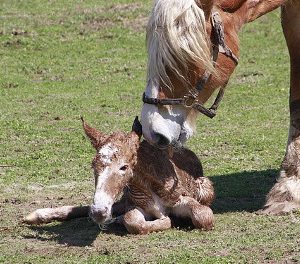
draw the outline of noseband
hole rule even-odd
[[[213,104],[210,108],[207,108],[202,104],[198,101],[198,97],[199,93],[203,90],[211,76],[211,74],[206,70],[202,76],[198,81],[193,89],[188,92],[183,98],[177,98],[173,99],[165,98],[164,99],[147,97],[144,92],[142,101],[147,104],[160,105],[181,105],[188,108],[192,108],[211,118],[212,118],[216,115],[216,111],[223,97],[225,86],[221,87]],[[215,65],[219,52],[230,58],[238,65],[238,58],[226,44],[224,34],[224,28],[220,14],[217,12],[213,12],[211,16],[212,28],[213,47],[212,54],[212,59]]]

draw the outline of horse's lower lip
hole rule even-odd
[[[164,145],[164,146],[157,144],[153,143],[155,144],[151,144],[157,148],[158,148],[162,150],[168,149],[170,145]]]
[[[171,146],[175,149],[181,149],[183,147],[183,143],[179,140],[175,141],[173,141],[171,142]]]
[[[149,143],[152,145],[157,148],[162,149],[160,150],[165,150],[171,148],[175,149],[173,150],[178,150],[182,148],[183,147],[183,143],[181,141],[177,140],[173,140],[170,144],[166,145],[161,145],[153,143]]]

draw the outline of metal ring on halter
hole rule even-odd
[[[188,108],[192,108],[195,103],[196,100],[195,97],[194,97],[190,95],[186,95],[185,97],[184,95],[184,100],[183,102],[184,106]]]

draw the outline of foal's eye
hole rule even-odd
[[[128,165],[124,165],[120,167],[120,170],[124,171],[128,169]]]

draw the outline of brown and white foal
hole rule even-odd
[[[209,230],[213,228],[214,224],[213,212],[209,207],[214,198],[214,191],[211,181],[203,175],[201,163],[193,152],[185,148],[173,153],[167,149],[162,150],[154,147],[145,141],[140,142],[142,131],[141,125],[136,117],[131,133],[117,132],[110,135],[106,135],[88,125],[83,120],[83,127],[92,144],[97,151],[92,163],[95,177],[95,191],[93,203],[90,207],[90,217],[97,223],[101,225],[110,222],[114,213],[113,206],[123,194],[124,215],[119,216],[119,220],[124,224],[129,233],[145,234],[150,232],[164,230],[171,227],[171,220],[169,216],[173,215],[177,217],[190,218],[195,227],[204,230]],[[53,220],[63,220],[76,217],[76,209],[80,216],[87,214],[87,207],[83,207],[81,211],[78,207],[67,206],[53,209],[41,209],[37,210],[25,218],[25,222],[32,224],[49,222]]]

